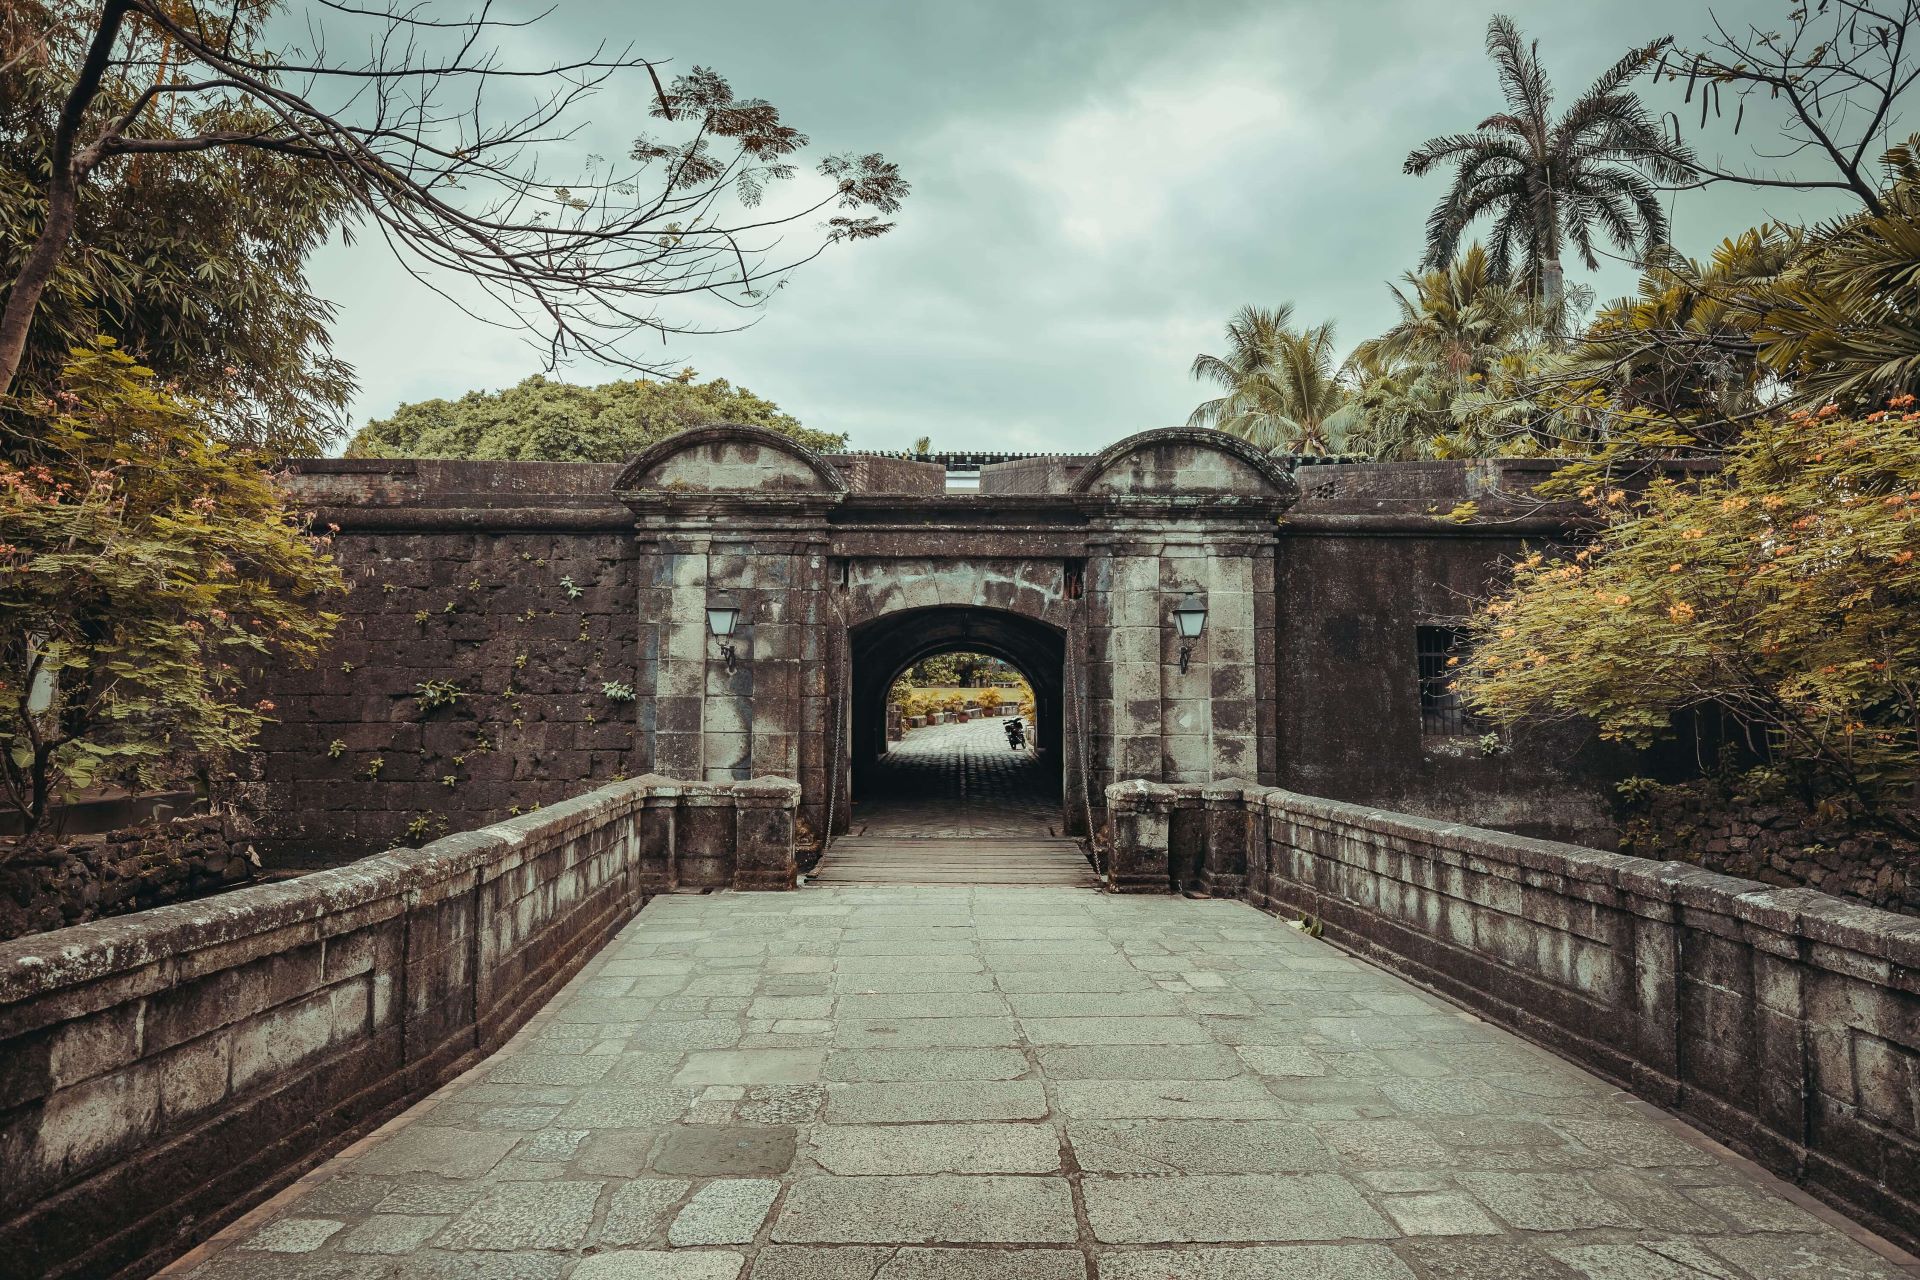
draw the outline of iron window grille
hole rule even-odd
[[[1422,730],[1426,736],[1452,736],[1481,733],[1485,727],[1482,719],[1472,714],[1459,693],[1452,686],[1457,664],[1450,666],[1448,660],[1464,656],[1467,630],[1463,627],[1448,625],[1423,625],[1418,627],[1416,636]]]

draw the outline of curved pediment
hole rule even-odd
[[[765,428],[734,424],[717,424],[683,431],[642,451],[628,464],[614,484],[620,494],[647,492],[810,493],[838,495],[846,492],[847,485],[837,470],[791,438]]]
[[[1169,499],[1238,497],[1251,501],[1293,501],[1299,489],[1286,468],[1265,452],[1232,435],[1213,429],[1171,428],[1143,432],[1117,442],[1097,456],[1076,478],[1072,490],[1084,494]]]

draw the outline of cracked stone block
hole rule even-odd
[[[682,1179],[634,1179],[619,1186],[613,1196],[599,1235],[602,1244],[643,1244],[659,1238],[673,1209],[685,1196],[692,1183]]]

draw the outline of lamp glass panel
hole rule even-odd
[[[1180,602],[1174,611],[1174,619],[1180,636],[1184,639],[1195,639],[1203,632],[1207,614],[1205,605],[1192,596],[1188,596]]]

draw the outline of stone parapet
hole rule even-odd
[[[1243,897],[1264,909],[1299,917],[1357,955],[1417,981],[1668,1108],[1908,1248],[1920,1239],[1920,921],[1802,889],[1774,888],[1673,862],[1658,862],[1263,788],[1174,787],[1128,781],[1107,789],[1114,834],[1115,887],[1139,890],[1185,865],[1224,889],[1240,869]]]
[[[0,1256],[9,1275],[111,1277],[143,1270],[213,1231],[227,1218],[501,1045],[653,894],[683,884],[791,888],[797,785],[775,778],[723,786],[651,777],[612,784],[525,816],[338,868],[0,944]]]

